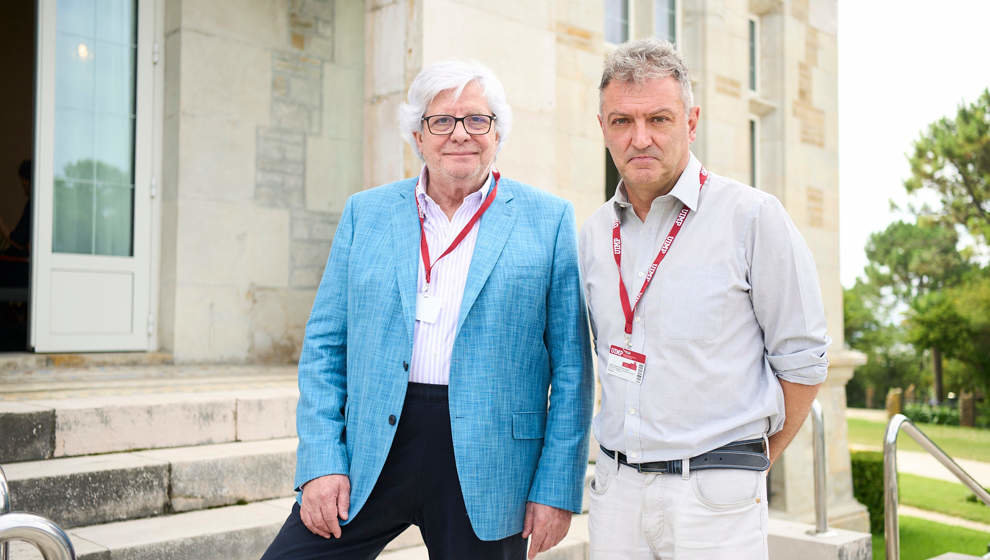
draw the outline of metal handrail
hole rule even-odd
[[[9,494],[9,489],[5,473],[1,465],[0,468],[0,515],[10,513],[11,505]],[[0,560],[8,560],[8,544],[4,541],[0,541]]]
[[[38,548],[45,560],[76,560],[75,551],[67,535],[56,525],[51,521],[43,517],[31,514],[21,513],[7,513],[0,516],[0,544],[10,540],[24,540]]]
[[[886,559],[891,560],[899,560],[899,530],[897,510],[898,503],[897,459],[896,452],[897,436],[902,429],[926,451],[933,456],[988,506],[990,506],[990,494],[907,418],[902,414],[896,414],[889,420],[884,439],[883,455],[884,467],[885,541],[886,545]]]
[[[834,533],[828,530],[827,504],[825,427],[822,406],[816,398],[812,404],[810,415],[812,420],[813,438],[814,483],[815,503],[815,516],[816,520],[815,529],[807,532],[813,536],[830,536]]]

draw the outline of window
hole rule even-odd
[[[756,92],[758,89],[758,75],[757,71],[758,61],[758,21],[754,18],[748,19],[748,38],[749,72],[748,78],[750,91]]]
[[[629,5],[628,0],[605,0],[605,38],[606,42],[617,44],[625,42],[629,39]]]
[[[134,0],[113,0],[98,5],[93,2],[57,2],[55,58],[54,185],[54,222],[53,251],[61,253],[125,256],[133,255],[132,233],[134,174],[134,147],[137,27],[137,12]]]
[[[751,118],[749,121],[749,152],[750,174],[750,178],[749,182],[752,187],[757,187],[757,183],[758,171],[757,167],[758,161],[758,124],[756,118]]]
[[[677,0],[654,0],[653,12],[654,18],[654,33],[657,38],[664,39],[676,45],[676,8]]]

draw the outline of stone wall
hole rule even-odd
[[[165,11],[165,105],[163,146],[161,284],[159,333],[162,349],[173,353],[176,361],[291,361],[298,357],[304,327],[346,196],[362,188],[362,109],[364,61],[363,5],[346,0],[248,0],[217,2],[167,0]]]

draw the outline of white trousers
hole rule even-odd
[[[589,522],[591,560],[698,560],[702,559],[767,560],[768,515],[765,472],[737,469],[710,469],[691,472],[687,477],[680,474],[658,474],[640,473],[599,451],[591,492]]]

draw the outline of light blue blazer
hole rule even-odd
[[[450,365],[449,388],[450,419],[457,470],[471,524],[480,539],[495,540],[521,532],[527,500],[580,513],[587,459],[589,425],[592,411],[593,383],[585,308],[579,275],[574,214],[569,202],[504,177],[499,181],[496,199],[480,220],[478,236],[467,278]],[[401,417],[409,373],[403,366],[412,355],[418,271],[420,228],[414,196],[416,179],[408,179],[352,195],[343,211],[307,327],[299,364],[298,445],[295,487],[326,474],[348,474],[351,485],[350,519],[354,518],[367,500],[386,460],[398,423],[389,424],[389,416]]]

